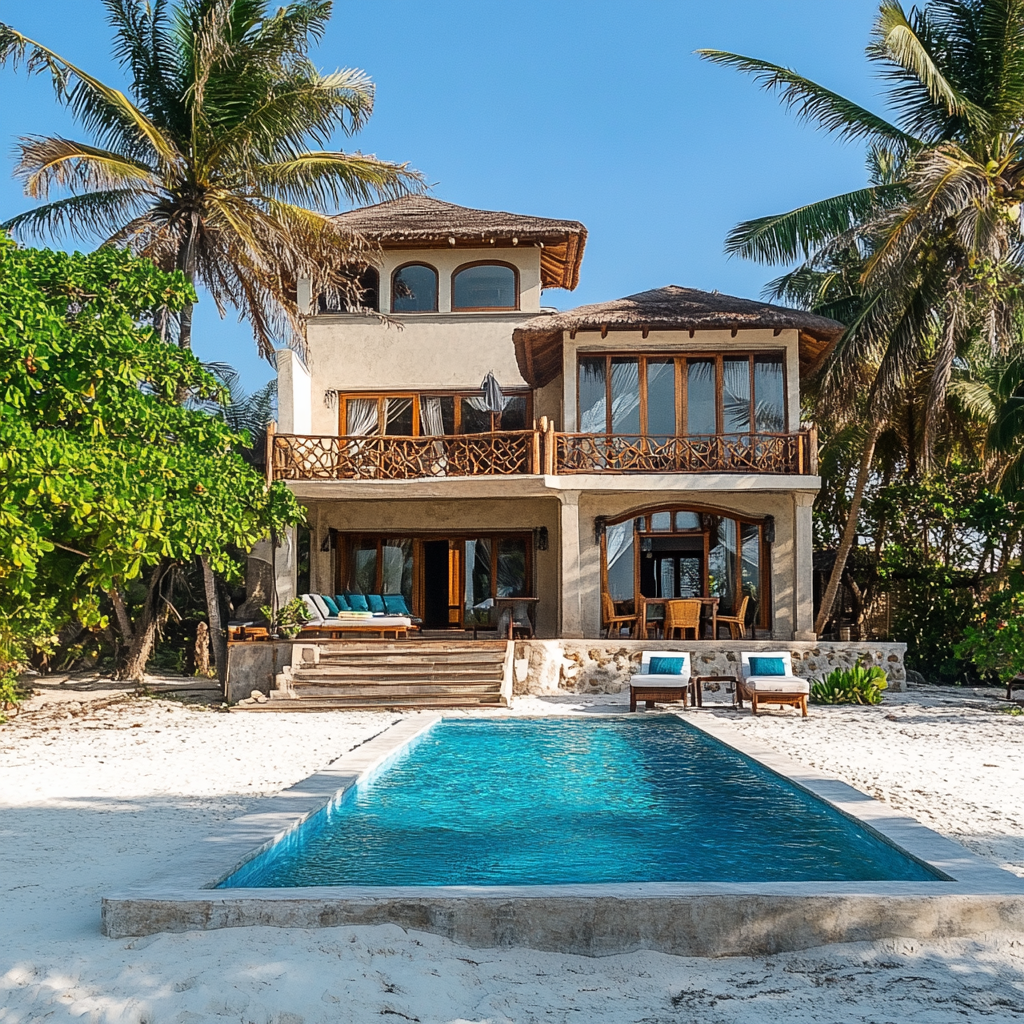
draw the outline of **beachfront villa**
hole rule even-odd
[[[699,635],[812,641],[812,504],[818,489],[815,431],[801,424],[800,385],[843,332],[839,323],[802,311],[672,285],[560,313],[544,304],[545,289],[576,289],[588,233],[579,222],[471,209],[416,195],[340,214],[339,221],[380,246],[380,265],[365,269],[360,307],[345,307],[299,281],[299,300],[309,308],[306,355],[278,353],[279,418],[271,446],[271,473],[291,487],[309,512],[309,590],[326,594],[400,595],[424,630],[471,630],[505,637],[511,624],[538,638],[641,637],[658,631],[667,598],[702,598],[705,607]],[[298,592],[294,537],[278,561],[278,595],[283,602]]]

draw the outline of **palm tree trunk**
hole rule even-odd
[[[814,626],[815,633],[821,635],[831,616],[831,612],[843,575],[848,557],[855,540],[859,512],[870,474],[875,447],[884,425],[882,421],[875,421],[866,439],[849,512],[833,568],[819,610]]]
[[[189,220],[189,226],[180,244],[177,263],[179,269],[184,273],[190,284],[194,285],[195,281],[196,259],[196,246],[198,235],[198,215],[193,213]],[[179,314],[179,346],[183,348],[191,348],[193,310],[193,303],[187,303],[181,310]]]
[[[226,680],[227,668],[227,652],[226,635],[222,625],[216,578],[206,558],[200,558],[201,563],[208,614],[211,646],[218,678],[223,686]]]

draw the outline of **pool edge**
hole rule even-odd
[[[328,887],[273,889],[211,888],[276,840],[335,799],[443,718],[439,713],[406,717],[293,787],[262,802],[258,811],[233,820],[148,885],[103,898],[101,930],[112,939],[164,932],[254,926],[313,928],[391,923],[410,930],[430,932],[474,948],[519,946],[596,956],[646,949],[691,956],[767,954],[826,944],[902,937],[923,940],[982,934],[1017,927],[1024,916],[1024,881],[850,786],[753,741],[717,716],[689,713],[680,719],[818,798],[904,852],[948,876],[950,880],[925,882],[659,883],[477,887]]]

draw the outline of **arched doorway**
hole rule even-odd
[[[635,614],[643,603],[675,598],[718,597],[720,615],[735,615],[745,596],[749,598],[744,621],[766,631],[771,625],[770,572],[770,547],[774,525],[769,516],[759,520],[717,510],[688,506],[660,506],[605,521],[602,533],[602,591],[610,597],[617,614]],[[659,611],[651,604],[655,620]]]

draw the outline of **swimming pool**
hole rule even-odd
[[[471,719],[439,721],[380,768],[222,881],[218,889],[329,886],[485,886],[583,884],[619,882],[936,881],[940,875],[810,794],[673,715],[637,718]]]

